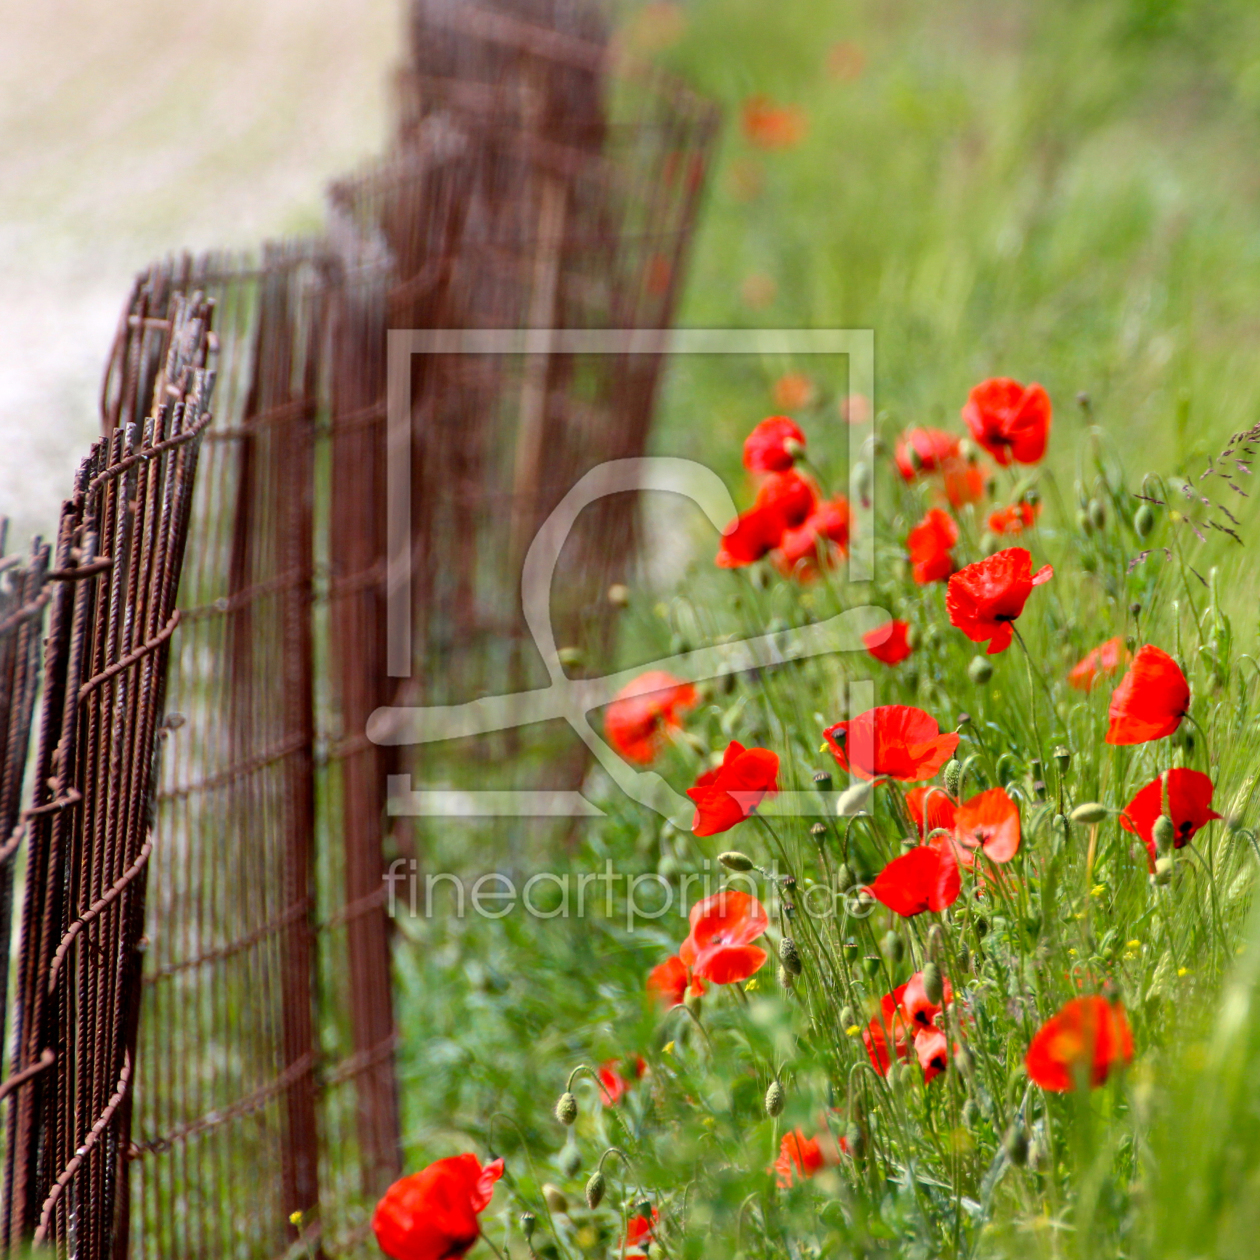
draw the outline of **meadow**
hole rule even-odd
[[[701,225],[681,322],[704,327],[867,327],[876,331],[874,437],[850,464],[844,362],[708,359],[672,365],[655,446],[721,472],[747,520],[726,538],[660,495],[645,498],[645,577],[624,593],[619,654],[628,668],[730,637],[781,636],[846,610],[882,609],[870,650],[804,660],[638,698],[595,719],[625,754],[699,797],[696,820],[671,821],[627,800],[598,772],[584,789],[606,814],[566,832],[504,821],[425,828],[425,869],[526,880],[542,870],[577,881],[612,864],[627,880],[591,895],[580,917],[540,884],[537,914],[455,915],[447,887],[430,916],[396,918],[407,1166],[467,1152],[505,1163],[474,1248],[506,1255],[827,1256],[1250,1257],[1260,1220],[1260,933],[1251,915],[1260,748],[1253,475],[1258,400],[1250,298],[1260,277],[1259,189],[1249,162],[1260,129],[1259,16],[1243,3],[764,4],[702,0],[628,13],[623,37],[724,103],[731,115]],[[874,540],[874,580],[846,581],[847,529]],[[636,875],[669,892],[669,913],[635,916],[625,888]],[[795,792],[828,802],[805,818],[775,806]],[[751,451],[744,440],[769,415],[791,417]],[[725,880],[738,893],[685,917]]]

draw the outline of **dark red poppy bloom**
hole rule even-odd
[[[1026,386],[1008,378],[992,378],[972,388],[961,415],[973,437],[1002,467],[1014,462],[1025,464],[1035,463],[1043,457],[1051,425],[1051,403],[1045,389],[1036,383]]]
[[[639,764],[650,764],[659,753],[668,729],[681,727],[680,714],[697,703],[696,688],[664,671],[648,671],[626,685],[609,706],[604,721],[605,733],[611,745],[626,759]]]
[[[655,1229],[659,1221],[659,1213],[657,1208],[652,1207],[650,1217],[643,1215],[636,1215],[628,1220],[625,1247],[639,1249],[645,1248],[652,1241]]]
[[[691,828],[696,835],[706,836],[725,832],[744,820],[770,794],[777,792],[778,755],[770,750],[755,748],[747,749],[734,740],[727,749],[721,766],[703,773],[687,793],[697,807]]]
[[[679,957],[695,976],[719,985],[741,982],[751,977],[766,962],[767,952],[751,943],[764,935],[769,923],[767,913],[759,901],[747,893],[727,888],[694,904],[690,913],[691,932],[680,948]]]
[[[898,620],[893,620],[866,633],[861,640],[871,656],[885,664],[893,666],[908,658],[913,652],[908,640],[908,623]]]
[[[475,1154],[468,1153],[438,1160],[421,1171],[395,1182],[378,1202],[371,1224],[382,1252],[392,1260],[445,1260],[466,1255],[480,1237],[479,1214],[490,1204],[495,1184],[504,1171],[503,1159],[497,1159],[483,1168]]]
[[[848,721],[839,722],[824,731],[824,738],[839,765],[862,778],[888,777],[902,781],[916,782],[932,778],[952,755],[959,741],[957,733],[941,733],[935,718],[914,706],[888,705],[870,710]]]
[[[622,1072],[627,1069],[636,1081],[642,1078],[647,1070],[647,1064],[641,1056],[635,1056],[631,1060],[619,1059],[608,1060],[601,1065],[598,1072],[601,1102],[606,1107],[615,1105],[625,1094],[633,1083]]]
[[[915,428],[906,431],[897,442],[894,451],[894,457],[899,473],[905,481],[912,482],[919,473],[931,473],[942,469],[946,464],[961,458],[960,439],[951,433],[936,429]]]
[[[943,989],[943,998],[941,1006],[929,1001],[925,991],[922,971],[917,972],[897,991],[900,995],[900,1008],[911,1026],[917,1031],[935,1027],[937,1018],[952,1001],[952,987],[948,978],[942,977]]]
[[[1152,871],[1157,853],[1153,830],[1156,819],[1165,812],[1174,826],[1174,847],[1180,848],[1191,842],[1197,832],[1209,822],[1223,817],[1211,808],[1214,787],[1208,774],[1185,768],[1172,768],[1149,783],[1138,792],[1120,816],[1121,826],[1142,839],[1148,851]]]
[[[1125,676],[1113,693],[1109,709],[1110,724],[1104,742],[1115,745],[1131,745],[1163,738],[1174,733],[1190,709],[1190,688],[1176,660],[1154,645],[1143,645],[1137,652]]]
[[[1068,674],[1069,685],[1075,689],[1083,691],[1090,691],[1099,676],[1114,674],[1127,658],[1127,650],[1124,637],[1116,636],[1091,650]]]
[[[955,820],[955,835],[959,844],[967,850],[981,849],[990,860],[996,863],[1009,862],[1019,849],[1021,835],[1019,809],[1004,788],[998,786],[980,793],[958,807]]]
[[[1009,646],[1013,636],[1012,624],[1021,613],[1033,588],[1046,582],[1053,576],[1053,568],[1048,564],[1033,574],[1030,553],[1022,547],[1007,548],[966,567],[950,577],[946,600],[950,622],[974,642],[989,640],[988,654],[998,654]]]
[[[753,563],[779,547],[785,533],[803,527],[818,507],[818,492],[811,482],[794,471],[767,473],[759,488],[753,508],[739,516],[723,535],[716,562],[718,567],[735,568]]]
[[[693,976],[685,963],[676,954],[652,969],[647,978],[646,987],[659,1000],[671,1008],[683,1004],[688,995],[699,996],[707,989],[702,979]]]
[[[948,1045],[944,1032],[934,1026],[916,1031],[914,1038],[914,1049],[924,1076],[926,1084],[942,1073],[948,1067]]]
[[[917,828],[920,839],[927,840],[933,831],[944,830],[953,833],[957,804],[944,789],[934,786],[921,786],[907,791],[905,800],[908,810]]]
[[[846,1147],[843,1137],[838,1142],[825,1132],[808,1139],[803,1130],[798,1128],[784,1135],[781,1141],[779,1155],[774,1164],[777,1184],[782,1189],[789,1189],[797,1181],[811,1178],[824,1167],[838,1163],[841,1151]]]
[[[753,145],[770,150],[780,150],[792,148],[803,140],[808,128],[807,116],[799,105],[780,106],[765,95],[756,95],[746,100],[742,108],[742,125],[745,136]]]
[[[1130,1063],[1133,1056],[1133,1041],[1122,1004],[1109,1002],[1099,995],[1069,1000],[1056,1015],[1047,1020],[1033,1038],[1026,1056],[1026,1065],[1030,1079],[1047,1091],[1060,1092],[1073,1091],[1082,1080],[1094,1087],[1102,1085],[1113,1067]]]
[[[787,416],[772,416],[758,423],[744,443],[743,460],[745,468],[754,473],[783,472],[792,468],[797,458],[804,450],[806,439],[799,427]]]
[[[1035,505],[1023,501],[994,511],[988,516],[987,527],[990,532],[999,535],[1018,535],[1031,528],[1040,513],[1040,504]]]
[[[940,912],[954,903],[961,889],[961,877],[958,864],[950,846],[921,845],[912,849],[888,863],[870,887],[870,892],[876,899],[899,915],[909,918],[926,911]]]
[[[947,579],[954,569],[954,561],[951,551],[958,541],[959,535],[957,523],[941,508],[931,508],[907,536],[907,546],[914,582],[923,585]]]
[[[800,527],[787,529],[782,532],[777,548],[778,568],[786,575],[798,574],[807,578],[816,575],[818,559],[828,565],[838,556],[847,555],[851,524],[851,510],[848,501],[841,495],[830,501],[819,503]],[[802,561],[808,562],[798,569]]]

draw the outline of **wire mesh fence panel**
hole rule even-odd
[[[5,1175],[6,1242],[16,1250],[27,1236],[88,1260],[125,1248],[126,1181],[148,860],[152,853],[151,808],[163,715],[167,655],[179,619],[175,606],[197,460],[214,375],[207,366],[210,308],[197,294],[172,301],[164,315],[154,316],[141,301],[127,323],[117,428],[97,443],[77,475],[73,496],[63,507],[56,548],[56,583],[49,605],[44,691],[29,829],[28,861],[16,982],[15,1031]]]

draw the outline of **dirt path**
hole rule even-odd
[[[324,183],[382,148],[391,70],[400,52],[400,0],[190,0],[174,6],[151,0],[42,0],[37,4],[2,0],[0,54],[0,513],[13,518],[12,546],[34,530],[51,530],[74,468],[96,431],[96,398],[102,364],[131,276],[152,257],[181,248],[249,247],[266,236],[306,230],[320,223]]]

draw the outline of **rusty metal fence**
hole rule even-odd
[[[74,1257],[343,1257],[367,1252],[374,1199],[402,1170],[385,853],[417,854],[416,836],[389,819],[386,782],[412,763],[366,739],[367,719],[381,704],[452,701],[522,685],[532,668],[519,603],[520,560],[538,524],[590,466],[645,450],[661,363],[646,355],[584,361],[566,354],[414,360],[410,453],[387,448],[386,341],[391,328],[658,327],[670,324],[717,120],[710,106],[644,69],[610,78],[606,33],[593,8],[548,0],[504,0],[489,6],[426,0],[415,4],[393,156],[332,188],[327,237],[266,247],[256,256],[175,257],[142,273],[124,309],[101,396],[104,433],[65,508],[56,547],[0,579],[0,885],[2,915],[18,846],[29,836],[12,1073],[0,1091],[9,1101],[3,1243],[12,1251],[33,1233]],[[611,649],[612,623],[603,593],[633,558],[637,505],[624,495],[585,512],[562,563],[556,611],[561,642],[583,642],[594,665]],[[413,677],[391,678],[386,659],[386,489],[390,458],[409,461],[414,604]],[[19,800],[44,603],[49,617],[35,795],[24,812]],[[550,758],[555,786],[577,786],[587,762],[580,747]],[[471,755],[521,751],[510,736]],[[215,416],[206,411],[213,351]]]
[[[123,413],[113,434],[95,444],[62,511],[49,605],[43,695],[32,799],[23,819],[28,842],[20,956],[16,978],[13,1072],[4,1086],[10,1104],[5,1167],[4,1234],[11,1250],[30,1237],[87,1260],[124,1253],[126,1242],[125,1168],[135,1067],[147,869],[154,845],[149,806],[163,722],[166,654],[179,619],[175,606],[200,439],[209,421],[209,308],[197,295],[179,298],[160,319],[136,314],[120,395]]]

